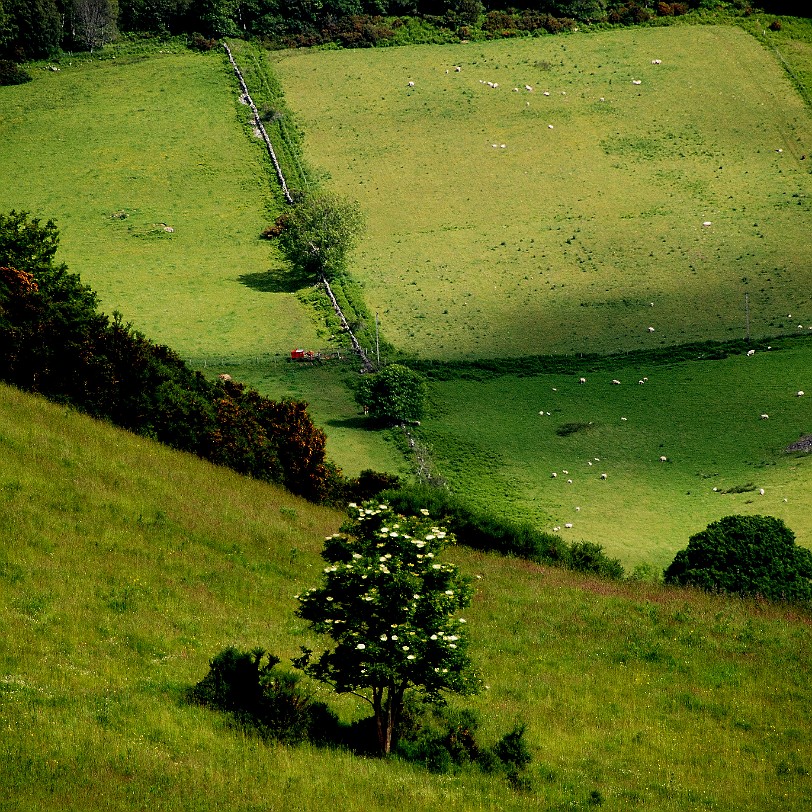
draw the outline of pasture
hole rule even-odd
[[[812,804],[810,630],[807,620],[775,607],[641,584],[607,583],[463,549],[451,550],[454,561],[475,580],[477,594],[468,614],[473,656],[488,688],[462,703],[480,713],[483,739],[490,743],[520,720],[526,723],[533,756],[527,791],[512,791],[502,777],[475,773],[435,776],[414,765],[356,758],[345,752],[264,745],[211,712],[184,703],[184,690],[205,675],[210,657],[226,646],[267,647],[286,660],[314,642],[293,615],[293,595],[320,582],[322,539],[337,528],[342,514],[310,505],[274,487],[252,481],[0,385],[0,810],[236,810],[444,810],[591,809],[628,809],[802,812]],[[360,707],[350,698],[334,705],[346,719],[359,715]]]
[[[388,340],[411,356],[447,359],[629,349],[745,335],[745,294],[749,294],[751,335],[775,335],[812,324],[812,242],[808,239],[812,202],[812,117],[774,55],[741,29],[724,26],[677,26],[469,44],[325,52],[279,52],[268,55],[304,130],[307,159],[337,189],[360,200],[369,226],[352,268]]]
[[[102,59],[62,60],[59,73],[35,68],[33,83],[0,90],[0,211],[16,208],[56,222],[62,235],[58,257],[99,294],[101,308],[109,314],[116,310],[151,339],[166,344],[209,375],[228,372],[272,397],[292,396],[312,403],[315,418],[328,430],[330,457],[351,475],[366,467],[399,470],[403,458],[377,433],[351,430],[357,409],[340,376],[298,376],[285,361],[293,347],[321,348],[328,342],[311,309],[296,298],[297,287],[274,243],[258,239],[261,231],[281,210],[270,161],[246,125],[248,108],[238,103],[236,81],[222,51],[196,55],[181,47],[157,44],[134,56],[126,45],[106,47]]]
[[[641,562],[664,568],[692,535],[714,520],[733,513],[767,514],[783,518],[803,545],[812,546],[809,495],[812,484],[812,458],[806,453],[786,454],[784,448],[812,432],[812,354],[806,342],[788,341],[784,347],[718,360],[642,366],[622,364],[604,371],[525,377],[507,375],[483,381],[432,382],[431,415],[419,431],[432,452],[438,473],[469,501],[503,516],[525,519],[550,532],[557,526],[565,539],[599,542],[629,570]]]
[[[100,60],[61,61],[59,73],[36,69],[34,83],[0,89],[0,210],[22,209],[56,221],[61,233],[60,258],[99,294],[103,311],[117,310],[146,335],[201,363],[212,357],[253,358],[316,342],[316,325],[292,292],[277,284],[283,263],[273,244],[258,239],[260,232],[279,211],[275,187],[260,146],[246,135],[247,108],[238,103],[236,82],[221,50],[197,55],[183,48],[160,54],[157,44],[147,56],[132,57],[110,45]]]

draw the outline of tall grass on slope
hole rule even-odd
[[[483,737],[494,739],[515,719],[526,721],[533,754],[530,791],[514,793],[500,780],[473,773],[437,777],[404,764],[353,758],[341,752],[269,747],[227,726],[217,715],[183,703],[182,693],[206,673],[209,658],[229,644],[245,648],[261,645],[286,658],[311,641],[293,619],[294,593],[320,582],[322,537],[334,531],[342,516],[33,398],[0,386],[0,810],[23,810],[253,810],[470,810],[589,809],[599,799],[610,809],[800,812],[812,805],[812,669],[812,634],[808,620],[775,607],[649,586],[613,584],[457,548],[452,558],[475,579],[477,594],[468,616],[474,656],[490,688],[469,703],[481,714]],[[334,704],[345,719],[367,713],[351,701]]]

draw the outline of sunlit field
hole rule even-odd
[[[357,199],[368,217],[368,232],[353,267],[388,339],[410,356],[455,358],[624,349],[744,336],[746,329],[745,294],[749,294],[749,325],[753,336],[807,329],[812,320],[810,220],[812,117],[773,53],[737,27],[685,26],[442,46],[326,52],[281,52],[268,55],[306,132],[307,159],[330,178],[330,186]]]

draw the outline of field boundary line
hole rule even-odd
[[[294,204],[294,200],[290,192],[285,178],[270,139],[261,120],[259,113],[250,94],[242,74],[227,43],[223,41],[223,46],[240,84],[244,99],[251,109],[254,118],[254,122],[264,141],[273,164],[284,196],[288,204]],[[344,330],[348,335],[354,350],[362,360],[364,372],[374,371],[375,367],[366,354],[352,331],[334,294],[325,275],[320,271],[319,277]]]

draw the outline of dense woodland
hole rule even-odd
[[[739,13],[751,13],[756,7],[774,13],[809,15],[809,5],[802,0],[761,0],[754,4],[746,0],[531,0],[517,3],[497,0],[269,0],[63,0],[0,0],[0,56],[17,61],[52,57],[61,50],[95,49],[123,34],[174,35],[197,35],[203,39],[225,36],[257,36],[281,47],[314,45],[332,41],[351,46],[369,46],[390,41],[405,17],[422,18],[426,23],[464,37],[481,31],[485,36],[509,36],[536,31],[556,32],[572,26],[575,22],[629,25],[644,23],[656,17],[680,16],[694,9],[727,8]]]

